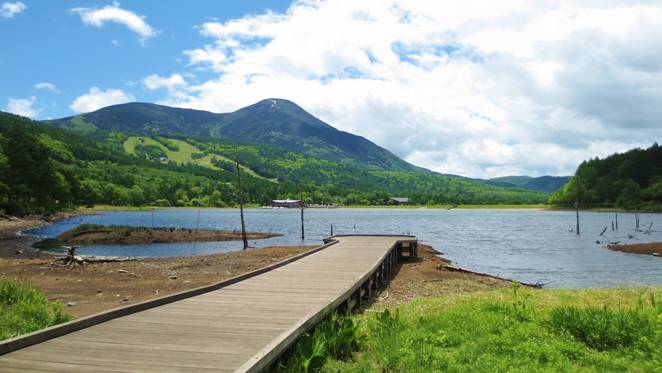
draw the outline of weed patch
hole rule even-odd
[[[340,360],[345,359],[358,349],[362,338],[354,322],[351,317],[334,312],[325,320],[318,324],[312,333],[305,333],[295,344],[291,349],[289,355],[276,364],[271,370],[275,372],[319,372],[329,358]]]
[[[36,289],[26,284],[15,281],[8,281],[0,281],[0,340],[11,338],[20,335],[28,333],[67,321],[71,319],[63,310],[60,303],[48,301],[45,295]]]

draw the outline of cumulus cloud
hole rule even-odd
[[[23,2],[20,1],[16,2],[5,2],[0,5],[0,16],[4,18],[12,18],[16,15],[26,10],[27,6]]]
[[[176,73],[168,77],[164,77],[157,74],[153,74],[146,77],[142,80],[143,86],[149,90],[155,91],[162,89],[166,89],[169,97],[166,101],[160,102],[163,104],[169,105],[173,101],[180,101],[190,99],[187,92],[188,84],[182,75]]]
[[[135,100],[134,96],[125,92],[120,89],[112,89],[102,90],[97,87],[92,87],[88,92],[76,98],[70,106],[73,111],[77,113],[82,113],[91,112],[107,106],[130,102]]]
[[[36,101],[36,97],[33,96],[27,99],[9,98],[5,111],[15,114],[30,118],[34,118],[38,115],[41,110],[33,107]]]
[[[57,88],[55,84],[47,82],[39,82],[34,85],[34,88],[38,90],[45,90],[50,91],[54,93],[61,93],[61,91]]]
[[[101,28],[106,22],[112,22],[124,25],[131,30],[139,35],[142,42],[157,35],[157,31],[145,21],[145,17],[128,10],[121,8],[117,1],[112,4],[101,8],[92,8],[80,7],[71,9],[71,12],[79,14],[84,24]]]
[[[187,84],[184,78],[179,74],[173,74],[169,77],[163,77],[157,74],[153,74],[143,79],[143,83],[146,88],[150,90],[156,90],[160,89],[165,88],[170,91],[174,91],[179,88],[187,86]]]
[[[462,2],[366,0],[360,1],[297,1],[284,13],[268,12],[222,22],[208,22],[198,26],[203,44],[183,52],[192,68],[218,73],[214,79],[171,89],[159,79],[154,80],[173,92],[172,104],[214,111],[230,111],[268,97],[287,97],[337,128],[363,135],[409,161],[440,172],[485,177],[513,174],[570,174],[583,159],[652,143],[662,137],[662,128],[657,119],[662,117],[662,49],[662,6],[652,1],[566,1],[562,2],[506,0],[497,2],[467,0]]]

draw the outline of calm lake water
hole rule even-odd
[[[393,209],[307,209],[305,213],[306,221],[306,244],[317,245],[329,234],[332,223],[336,234],[367,233],[398,234],[409,233],[430,244],[460,267],[526,282],[544,282],[550,287],[604,287],[654,285],[662,285],[662,258],[610,251],[605,248],[607,240],[628,243],[662,241],[662,214],[640,214],[641,229],[647,229],[653,223],[650,235],[635,231],[634,214],[619,214],[619,231],[610,231],[614,213],[580,213],[582,236],[568,231],[575,223],[574,212],[564,211]],[[95,215],[79,216],[58,222],[53,225],[32,230],[24,233],[51,238],[82,223],[138,226],[204,228],[231,230],[239,230],[239,213],[237,209],[175,209],[152,211],[102,212]],[[239,250],[242,243],[234,241],[138,245],[102,245],[84,246],[78,251],[82,254],[130,256],[185,256]],[[248,243],[254,247],[301,244],[299,211],[294,209],[246,209],[247,230],[281,233],[285,236],[264,240],[253,240]],[[610,227],[602,238],[598,235],[606,225]]]

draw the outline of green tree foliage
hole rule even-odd
[[[617,153],[603,159],[596,158],[583,162],[578,168],[573,178],[558,191],[551,196],[549,202],[555,205],[569,205],[575,202],[577,190],[581,190],[580,200],[584,206],[607,207],[616,206],[631,209],[652,209],[659,210],[662,206],[662,148],[655,142],[649,149],[635,149],[622,153]]]

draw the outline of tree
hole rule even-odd
[[[57,196],[67,189],[66,180],[62,174],[57,174],[53,163],[50,159],[48,150],[30,130],[26,125],[19,123],[9,123],[2,128],[2,142],[1,147],[10,151],[5,151],[7,170],[5,179],[8,190],[6,208],[9,213],[18,214],[51,212],[56,209],[58,204]]]
[[[136,185],[135,185],[130,188],[129,193],[129,198],[132,206],[141,206],[144,204],[145,200],[145,196],[143,190],[140,186]]]
[[[2,145],[3,141],[0,135],[0,213],[2,213],[2,207],[7,203],[8,191],[8,187],[6,183],[6,177],[8,170],[7,158],[4,153]]]
[[[619,198],[618,196],[617,204],[622,207],[627,208],[637,208],[640,202],[641,198],[641,191],[639,185],[634,180],[630,179],[623,180],[619,180],[619,184],[621,192]]]

